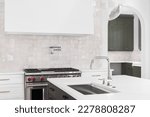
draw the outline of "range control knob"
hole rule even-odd
[[[40,80],[43,81],[45,80],[45,77],[40,77]]]
[[[29,76],[28,81],[31,81],[31,78]]]
[[[28,77],[28,81],[31,82],[31,81],[35,81],[35,77]]]
[[[32,77],[31,80],[34,81],[35,81],[35,77]]]

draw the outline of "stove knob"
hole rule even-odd
[[[41,77],[40,80],[43,81],[45,80],[45,77]]]
[[[34,81],[35,81],[35,77],[32,77],[31,80]]]
[[[31,81],[31,78],[29,76],[28,81]]]

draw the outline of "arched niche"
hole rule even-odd
[[[141,33],[140,37],[141,35],[141,41],[140,43],[138,39],[138,44],[141,43],[141,51],[139,50],[142,56],[143,49],[142,48],[143,43],[142,45],[144,38],[144,32],[145,26],[143,18],[139,11],[132,7],[121,4],[117,3],[119,4],[115,4],[115,6],[109,10],[108,19],[108,24],[109,22],[109,21],[114,20],[120,16],[120,14],[127,14],[125,15],[130,14],[137,16],[140,22]],[[141,60],[141,64],[140,62],[141,67],[143,67],[142,61],[142,57],[140,58]],[[141,77],[143,77],[143,72],[141,71]],[[135,50],[135,44],[134,46],[134,51],[138,49],[136,48]],[[142,70],[144,69],[140,69]]]

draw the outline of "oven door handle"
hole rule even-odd
[[[27,87],[43,87],[48,86],[48,84],[27,84]]]

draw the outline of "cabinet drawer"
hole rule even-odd
[[[24,99],[24,85],[22,84],[15,84],[13,85],[1,85],[0,88],[0,97],[1,101],[3,98],[4,100],[11,99]]]
[[[23,84],[24,82],[24,78],[23,77],[25,76],[21,75],[0,75],[0,85],[5,84],[11,84],[15,83],[16,84],[21,84],[19,83]]]

